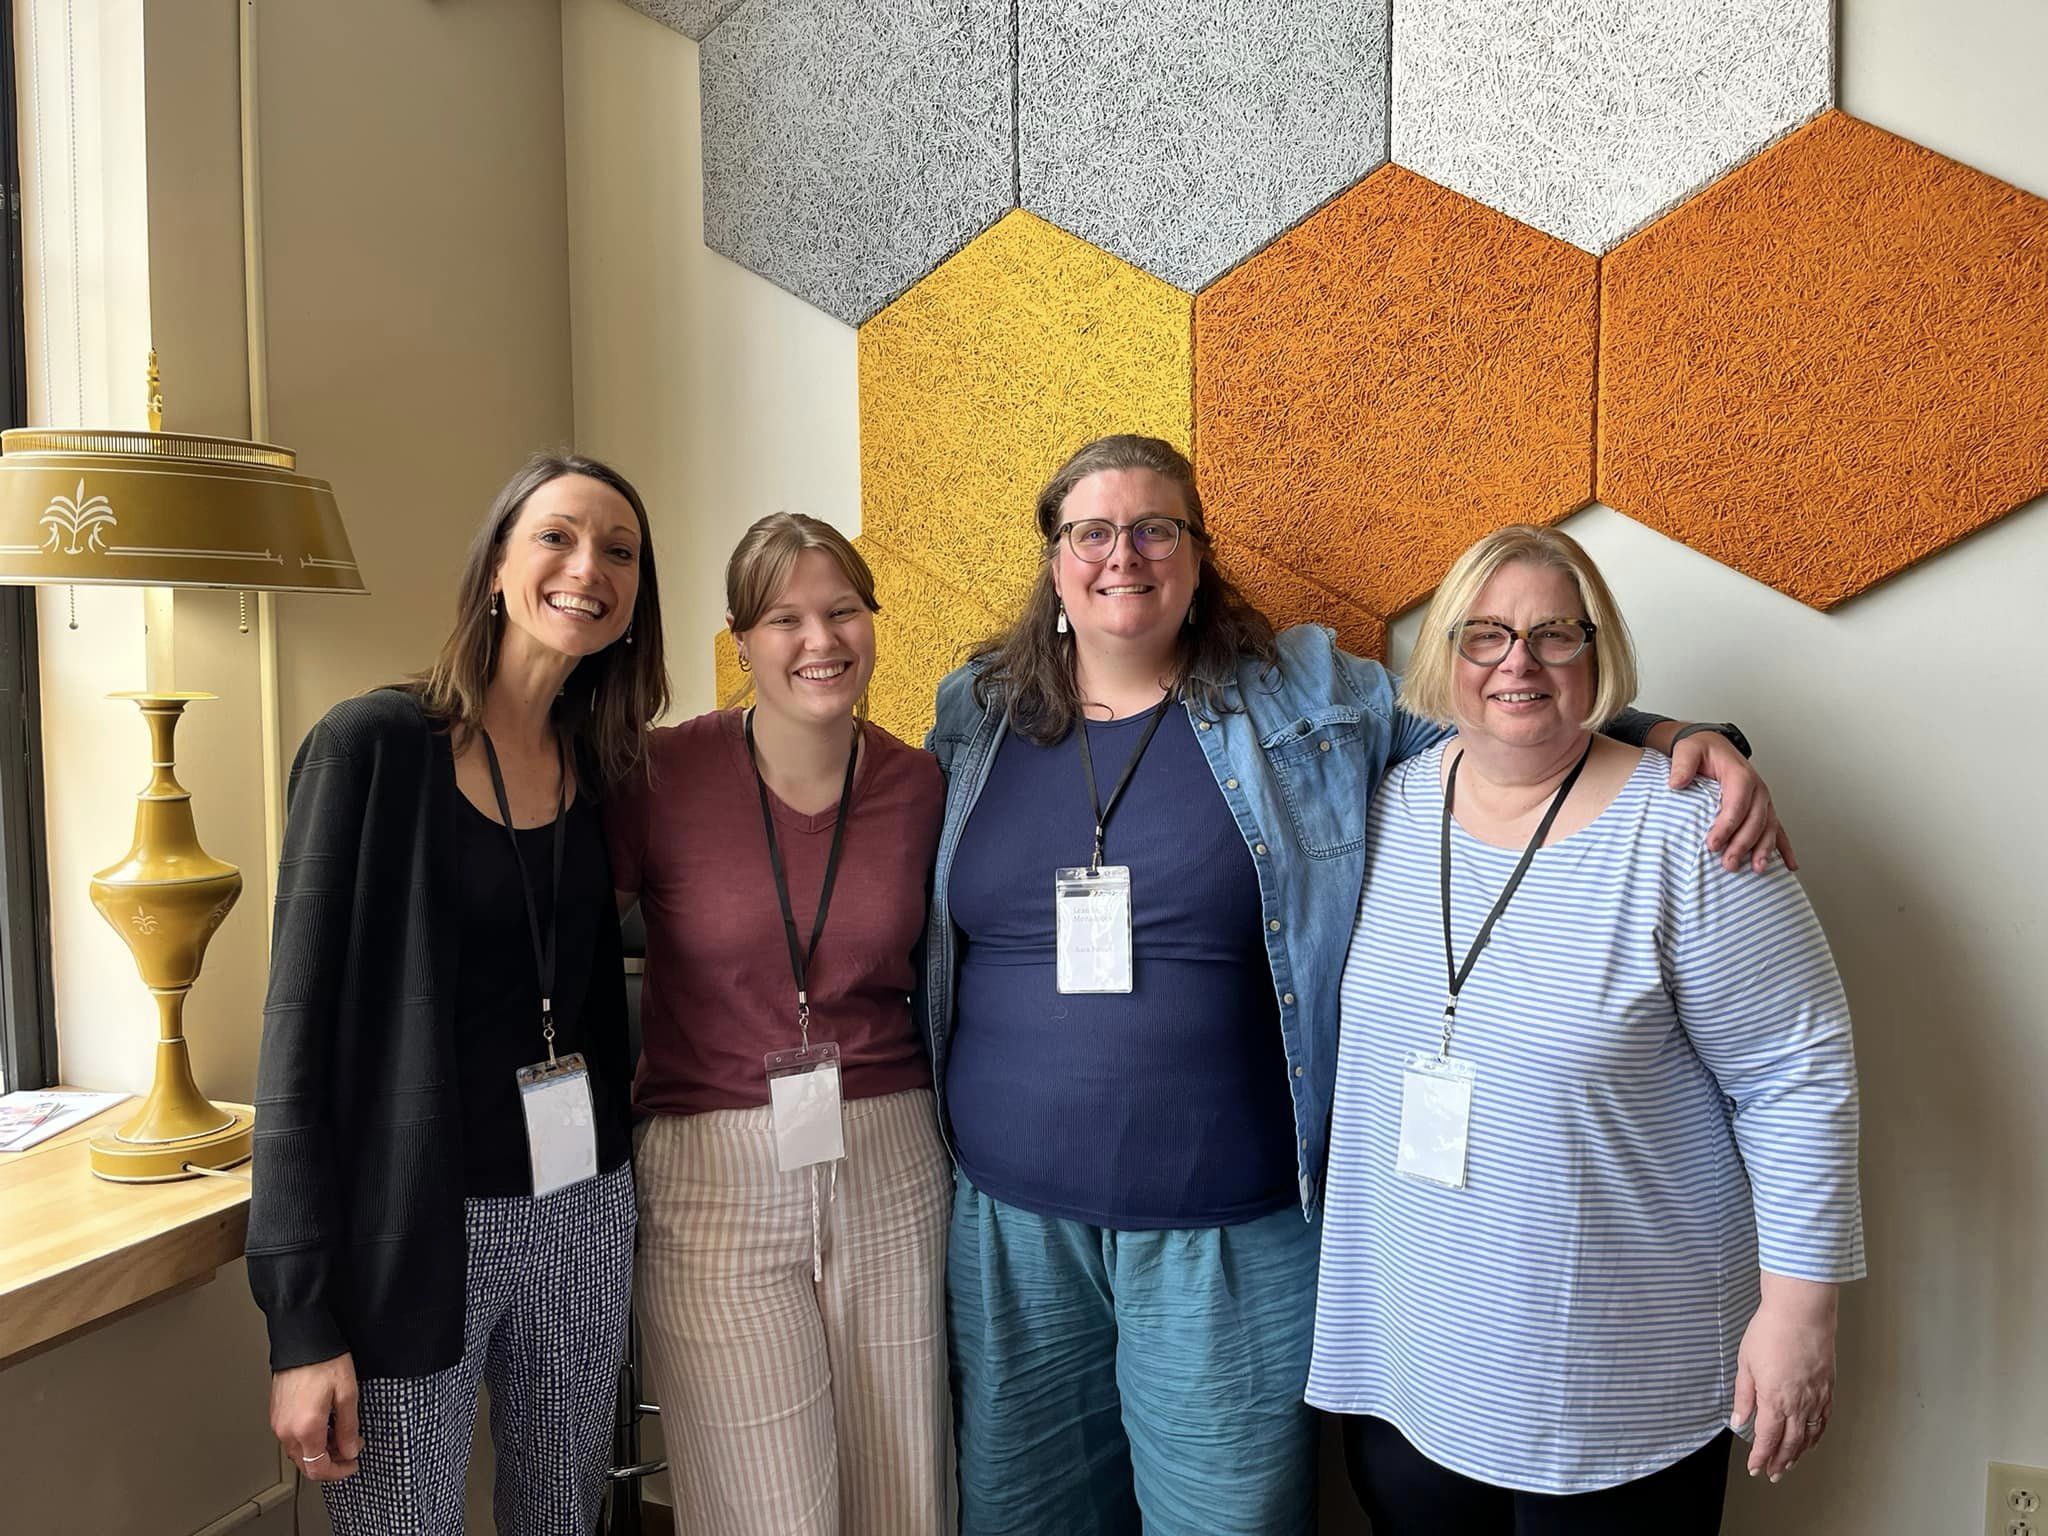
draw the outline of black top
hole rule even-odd
[[[520,884],[521,872],[502,824],[461,796],[456,838],[459,869],[459,967],[454,1020],[458,1089],[461,1106],[465,1196],[478,1197],[531,1195],[531,1165],[516,1072],[547,1057],[538,1013],[539,981]],[[580,794],[567,811],[554,1001],[555,1049],[560,1055],[583,1052],[591,1072],[599,1168],[610,1170],[629,1156],[629,1121],[623,1097],[606,1089],[631,1080],[623,1017],[591,1017],[589,984],[598,928],[617,925],[602,825],[590,797]],[[552,889],[553,823],[516,832],[543,934],[548,930],[555,899]],[[601,1011],[611,994],[602,992],[595,1000]]]
[[[310,733],[293,764],[274,915],[273,952],[260,1058],[247,1255],[251,1289],[268,1322],[273,1370],[353,1353],[358,1376],[413,1376],[442,1370],[460,1357],[464,1318],[463,1125],[455,1042],[461,951],[458,826],[469,810],[456,785],[450,743],[406,693],[386,689],[338,704]],[[624,983],[616,920],[594,920],[583,1021],[590,1038],[615,1027],[624,1057]],[[592,1083],[623,1119],[628,1085],[620,1073]],[[612,912],[607,862],[603,913]]]

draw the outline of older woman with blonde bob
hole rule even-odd
[[[652,785],[615,805],[608,826],[622,905],[641,903],[648,933],[643,1056],[634,1099],[647,1124],[635,1154],[640,1191],[639,1307],[675,1475],[677,1530],[690,1536],[935,1536],[953,1531],[952,1452],[942,1279],[949,1183],[927,1072],[908,1001],[944,790],[934,761],[863,718],[879,607],[869,567],[843,534],[811,517],[776,513],[751,526],[727,565],[727,621],[753,685],[752,708],[715,711],[651,735]]]
[[[1824,935],[1789,869],[1737,876],[1703,847],[1722,796],[1710,781],[1670,794],[1664,756],[1597,733],[1631,702],[1637,675],[1626,626],[1602,577],[1577,542],[1556,531],[1516,526],[1483,538],[1457,562],[1430,606],[1400,699],[1407,710],[1456,729],[1454,737],[1391,768],[1372,799],[1363,890],[1343,976],[1326,1216],[1308,1401],[1341,1415],[1352,1485],[1379,1533],[1714,1532],[1720,1527],[1731,1427],[1754,1434],[1747,1469],[1777,1481],[1824,1435],[1832,1405],[1837,1288],[1865,1269],[1857,1181],[1857,1097],[1847,1007]]]

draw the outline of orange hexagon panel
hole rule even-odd
[[[1739,169],[1610,254],[1603,267],[1599,495],[1617,509],[1814,607],[1827,609],[2048,491],[2048,202],[1855,119],[1832,112]]]
[[[1304,622],[1333,627],[1343,648],[1355,654],[1385,659],[1388,629],[1384,620],[1302,574],[1273,556],[1218,535],[1211,550],[1216,565],[1271,622],[1277,631]]]
[[[858,336],[863,531],[993,612],[1014,613],[1036,568],[1040,550],[1032,514],[1036,491],[1066,457],[1088,439],[1113,432],[1146,433],[1189,446],[1190,298],[1167,284],[1030,214],[1010,213],[863,326]]]
[[[1394,616],[1427,596],[1455,556],[1480,535],[1509,522],[1553,523],[1586,504],[1592,493],[1597,263],[1592,256],[1398,166],[1382,168],[1199,296],[1195,308],[1195,417],[1202,491],[1217,533],[1380,615]]]

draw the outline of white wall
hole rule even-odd
[[[1828,1443],[1781,1486],[1734,1489],[1728,1530],[1827,1536],[1975,1531],[1988,1458],[2048,1464],[2048,970],[2038,763],[2048,745],[2036,689],[2048,559],[2048,508],[2035,505],[1828,616],[1804,608],[1601,507],[1572,520],[1615,584],[1642,647],[1647,701],[1668,711],[1743,722],[1783,809],[1856,1008],[1865,1103],[1865,1197],[1872,1278],[1844,1298],[1840,1408]],[[700,248],[695,46],[610,0],[563,0],[578,440],[642,479],[669,574],[671,651],[689,710],[709,704],[708,638],[720,620],[717,566],[747,519],[784,506],[856,526],[858,494],[852,333]],[[1842,0],[1842,105],[1850,112],[2048,196],[2048,6],[2029,0]],[[1329,1532],[1361,1530],[1336,1476],[1327,1486]]]

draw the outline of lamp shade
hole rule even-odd
[[[136,430],[24,428],[0,432],[0,584],[135,585],[305,592],[364,592],[364,586],[329,484],[296,472],[296,456],[290,449],[233,439]]]

